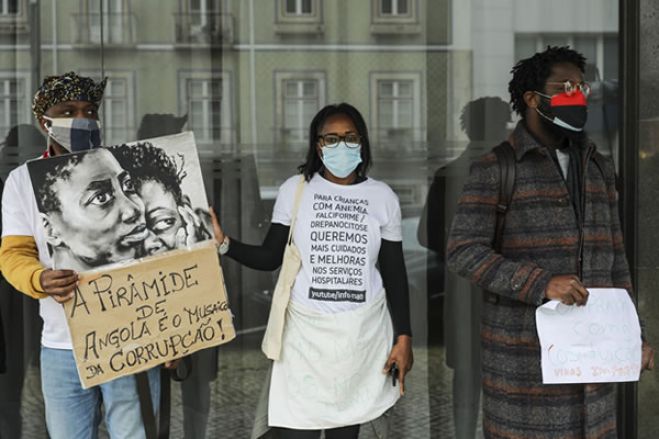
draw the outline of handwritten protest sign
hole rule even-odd
[[[199,350],[228,342],[236,337],[228,304],[223,275],[214,243],[207,241],[188,250],[176,250],[113,269],[82,274],[74,298],[64,304],[79,374],[84,388],[103,383],[118,377],[143,371],[170,360],[183,357]]]
[[[589,289],[590,294],[587,304],[581,307],[564,305],[557,301],[551,301],[539,307],[536,311],[536,323],[542,351],[541,357],[543,380],[544,384],[616,382],[638,381],[641,367],[641,334],[639,320],[634,306],[627,292],[622,289]]]

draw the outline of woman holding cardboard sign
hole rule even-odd
[[[366,173],[371,163],[370,145],[365,122],[359,111],[347,103],[324,107],[311,121],[309,145],[306,160],[298,169],[301,175],[292,176],[280,188],[274,209],[271,227],[261,246],[246,245],[225,235],[213,212],[214,235],[220,244],[220,252],[251,268],[266,270],[281,269],[262,346],[264,353],[274,360],[268,399],[268,425],[282,438],[319,438],[323,429],[327,438],[358,438],[360,424],[372,421],[393,406],[404,390],[404,380],[413,363],[411,339],[408,286],[402,251],[401,216],[397,195],[385,184],[367,177]]]

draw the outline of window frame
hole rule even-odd
[[[286,24],[291,23],[319,24],[323,22],[323,17],[322,10],[323,5],[322,0],[310,0],[311,4],[311,14],[291,14],[286,11],[286,4],[287,0],[277,0],[276,4],[277,16],[276,23]],[[299,2],[303,0],[295,0]]]
[[[124,143],[135,140],[137,129],[137,124],[135,118],[135,97],[136,93],[135,84],[135,71],[131,70],[105,70],[104,75],[109,79],[99,109],[99,119],[102,125],[101,131],[104,144],[111,145]],[[126,126],[122,127],[118,126],[112,126],[111,120],[108,124],[108,116],[112,111],[106,111],[107,107],[112,107],[118,98],[107,94],[109,90],[110,82],[118,80],[124,81],[126,89],[123,106],[125,113]],[[97,70],[81,70],[80,74],[84,76],[88,76],[101,81],[101,72]],[[124,138],[116,138],[108,137],[106,133],[113,129],[123,129],[126,134]]]
[[[275,143],[279,144],[282,140],[287,139],[285,133],[289,128],[285,127],[285,89],[284,85],[287,81],[296,80],[300,81],[311,80],[315,81],[317,84],[318,95],[317,99],[318,103],[318,111],[326,105],[326,85],[327,83],[325,71],[316,71],[307,70],[303,71],[274,71],[275,93],[275,111],[274,115],[275,125]],[[298,128],[303,134],[290,141],[297,144],[304,143],[309,139],[306,139],[308,126],[302,126]]]
[[[371,0],[372,18],[372,24],[415,24],[419,23],[418,15],[419,9],[418,0],[407,0],[409,9],[407,14],[384,14],[382,11],[382,0]],[[398,0],[390,0],[397,4]]]
[[[379,144],[384,145],[391,144],[382,130],[402,130],[407,129],[411,130],[411,142],[422,142],[426,139],[425,126],[425,114],[424,110],[425,106],[421,93],[423,77],[422,72],[371,72],[369,81],[370,85],[371,124],[373,136]],[[411,118],[412,122],[411,127],[381,127],[379,123],[380,109],[379,83],[382,81],[412,81],[412,113]]]
[[[18,112],[18,119],[14,122],[9,121],[9,125],[7,127],[7,132],[1,134],[3,141],[8,132],[13,126],[23,124],[28,124],[32,123],[31,108],[31,94],[27,92],[31,84],[31,76],[29,72],[20,70],[0,71],[0,84],[2,84],[2,88],[4,88],[4,80],[15,80],[23,82],[24,90],[23,96],[17,95],[17,101],[20,101],[24,108]],[[4,90],[0,94],[2,97],[0,108],[2,108],[2,113],[4,114],[2,122],[4,125],[5,117],[9,117],[10,113],[5,111],[6,102],[5,99]]]
[[[187,129],[194,132],[193,125],[193,116],[191,111],[190,100],[188,94],[188,82],[192,80],[204,80],[209,81],[220,80],[222,93],[220,100],[220,139],[202,138],[195,134],[196,143],[199,150],[205,151],[222,152],[220,151],[214,151],[214,147],[219,145],[223,151],[227,145],[235,145],[236,141],[236,129],[233,125],[233,95],[231,91],[232,76],[230,72],[226,71],[196,70],[180,70],[178,74],[178,114],[188,114],[188,120],[186,124]],[[208,127],[204,127],[204,130],[213,130],[212,126]],[[229,135],[222,135],[226,132]]]

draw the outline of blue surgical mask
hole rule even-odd
[[[100,133],[101,125],[98,120],[85,118],[53,118],[42,116],[50,122],[47,127],[48,136],[70,152],[75,152],[87,150],[101,146],[101,140]]]
[[[328,145],[321,148],[322,154],[321,158],[326,169],[330,171],[333,175],[339,178],[344,178],[350,175],[362,161],[361,154],[361,145],[353,143],[348,144],[344,142],[339,142],[338,144]]]

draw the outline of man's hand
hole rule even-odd
[[[57,270],[45,269],[40,275],[40,283],[43,289],[43,292],[49,295],[59,303],[63,303],[73,298],[75,288],[78,282],[78,275],[75,271],[69,270]]]
[[[406,374],[412,369],[413,361],[413,355],[411,341],[411,337],[407,335],[399,335],[391,351],[388,359],[383,370],[383,373],[389,373],[394,363],[396,363],[398,370],[398,376],[397,378],[400,384],[400,394],[403,395],[405,391],[405,387],[404,383]]]
[[[575,304],[579,306],[584,306],[587,302],[589,294],[588,292],[577,277],[573,275],[558,275],[552,277],[547,286],[545,292],[545,296],[551,300],[558,300],[566,305],[571,305]]]
[[[648,370],[653,370],[654,366],[654,350],[647,342],[643,342],[642,349],[642,360],[641,371]]]

